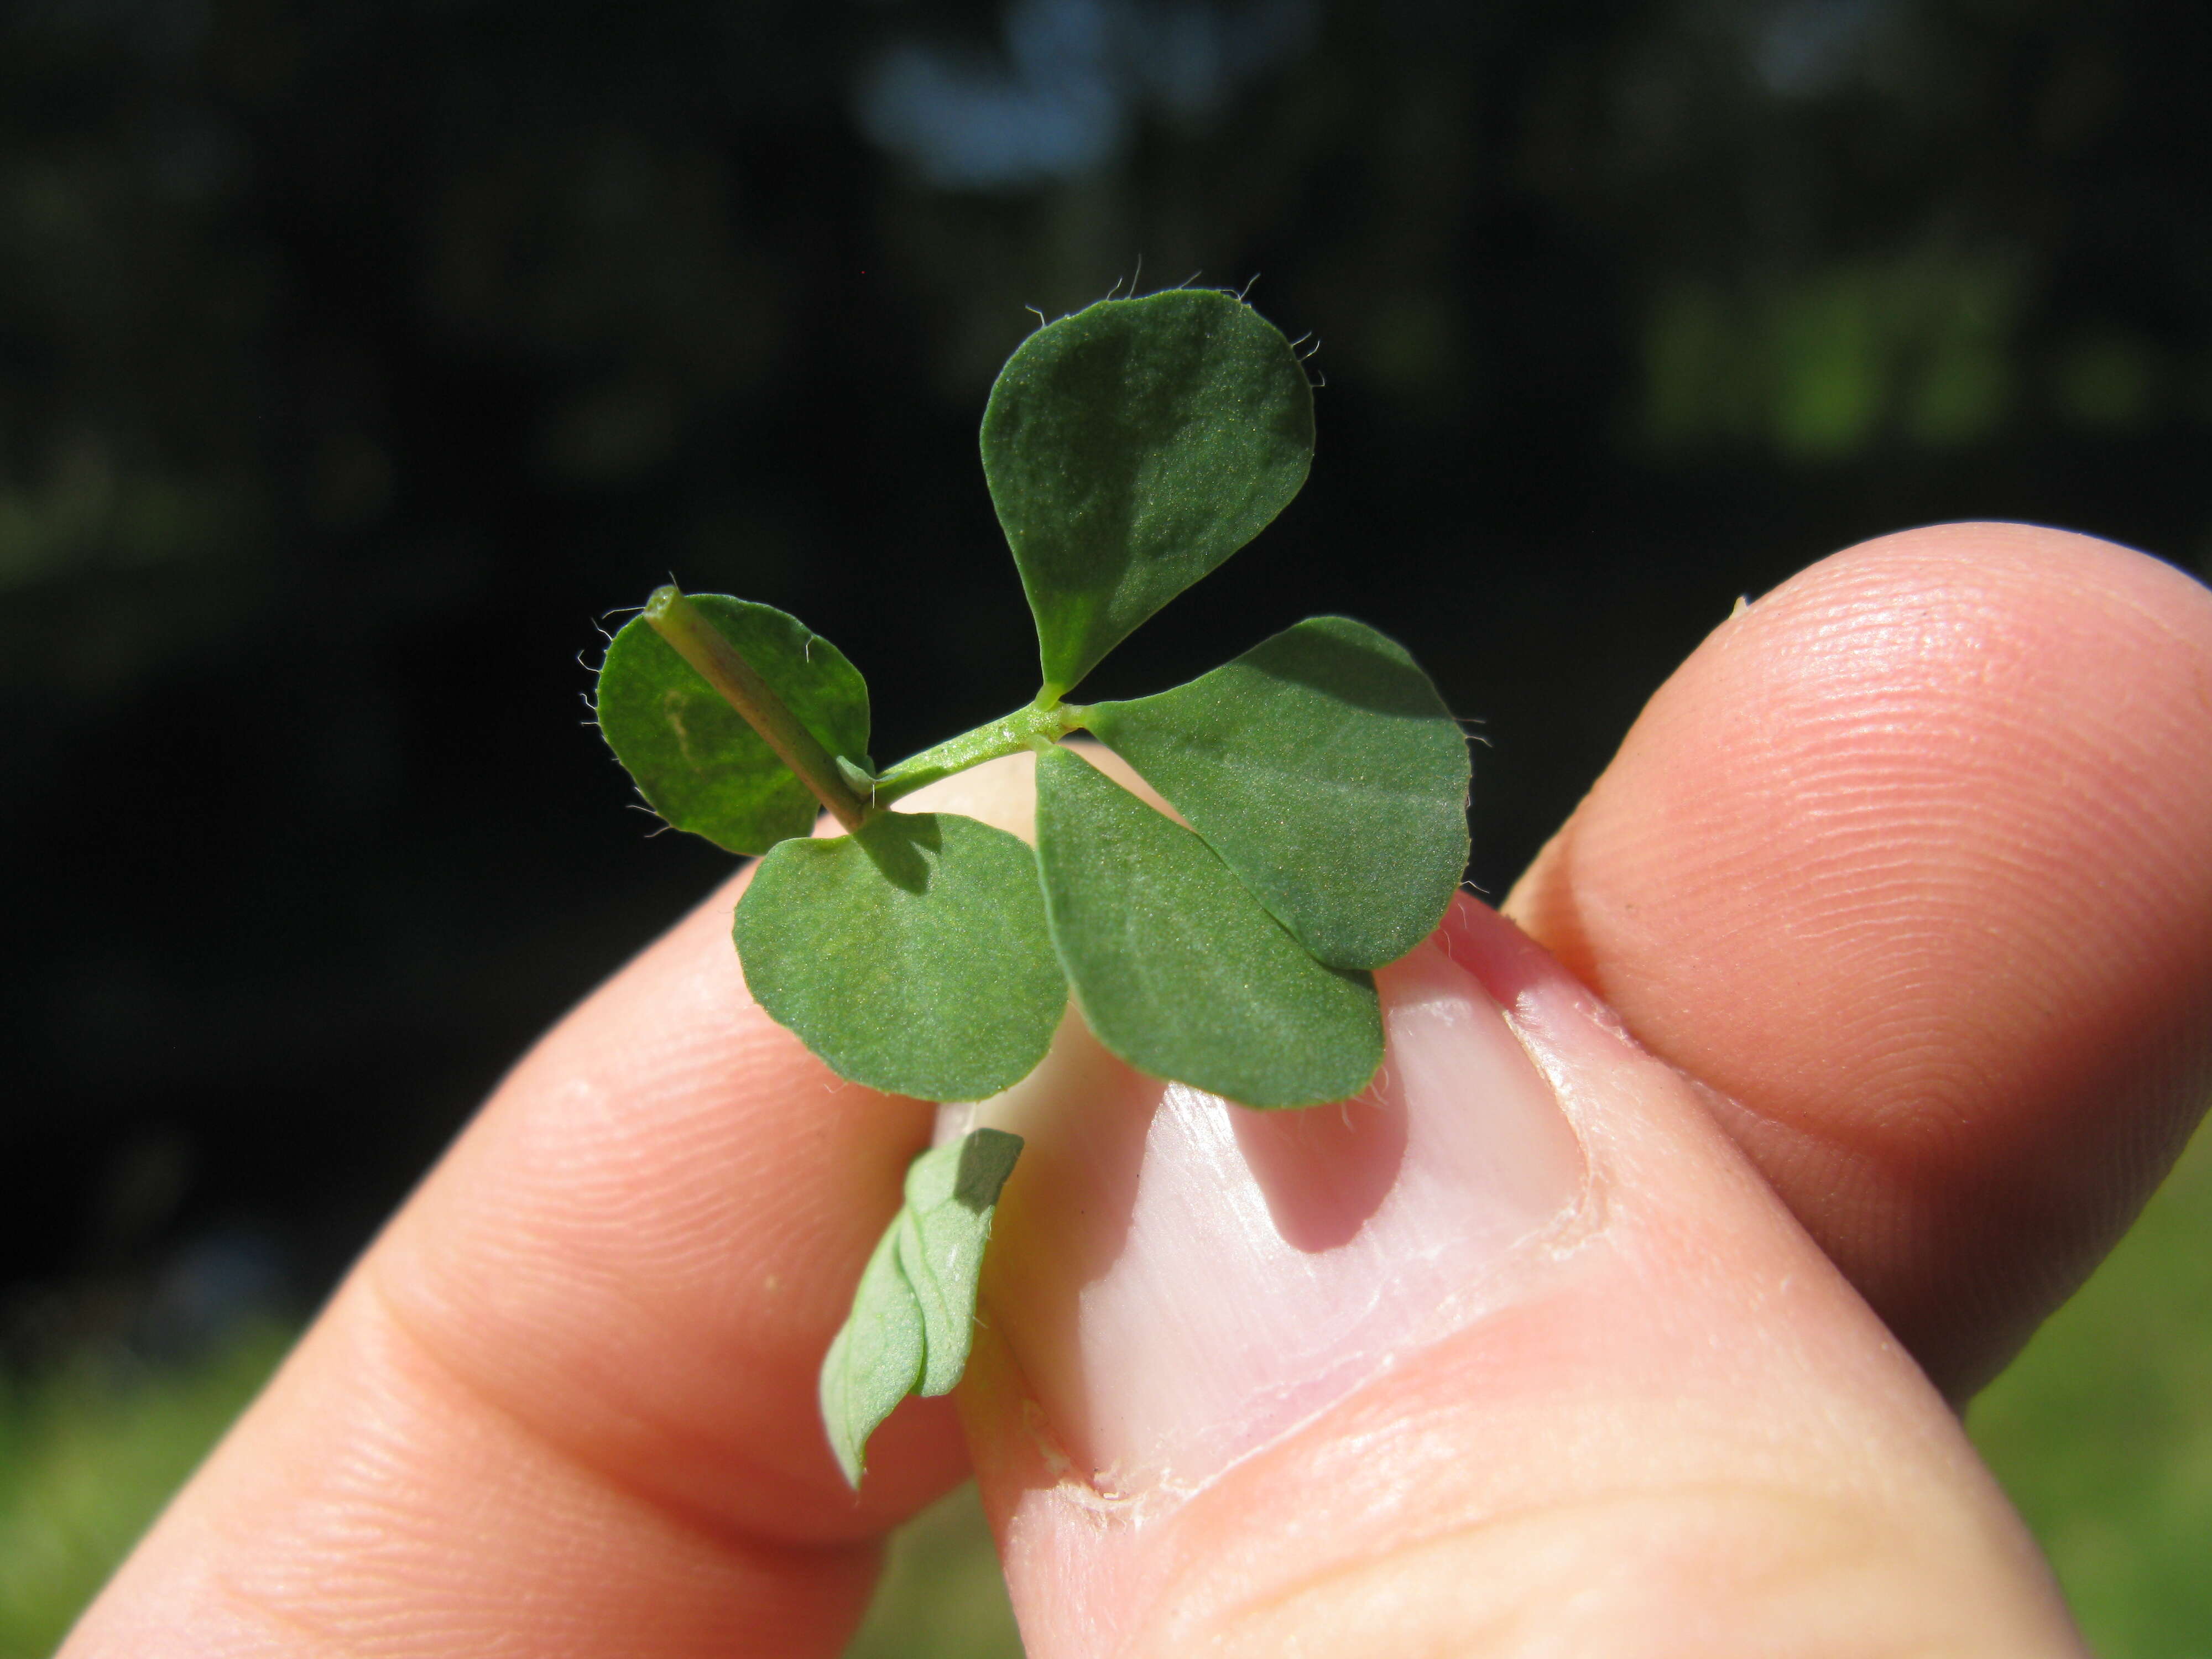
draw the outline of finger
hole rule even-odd
[[[928,1109],[840,1083],[749,1001],[728,938],[738,882],[726,887],[580,1006],[526,1058],[354,1272],[276,1380],[170,1510],[72,1637],[70,1659],[97,1655],[525,1653],[547,1655],[834,1654],[859,1618],[882,1531],[957,1480],[965,1462],[946,1403],[916,1403],[878,1437],[866,1492],[856,1500],[839,1475],[816,1417],[815,1372],[930,1121]]]
[[[1577,1653],[2058,1655],[2080,1650],[2040,1565],[1940,1398],[1714,1123],[1694,1085],[1635,1047],[1590,995],[1499,919],[1462,900],[1441,939],[1382,973],[1390,1055],[1379,1086],[1350,1106],[1259,1115],[1069,1049],[1057,1087],[998,1103],[1031,1140],[1003,1196],[964,1414],[1031,1659],[1178,1654],[1379,1656]]]
[[[2212,1092],[2212,594],[2173,568],[2106,543],[2031,526],[1960,524],[1882,538],[1817,564],[1719,629],[1653,699],[1604,775],[1505,906],[1660,1054],[1718,1088],[1726,1124],[1808,1228],[1942,1386],[1961,1397],[1990,1376],[2111,1245],[2166,1169]]]

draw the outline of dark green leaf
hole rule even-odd
[[[1138,800],[1067,750],[1055,749],[1041,756],[1037,769],[1037,846],[1054,942],[1091,1028],[1109,1049],[1152,1075],[1181,1080],[1253,1107],[1291,1107],[1350,1097],[1365,1086],[1382,1060],[1382,1034],[1375,989],[1368,974],[1322,966],[1273,919],[1204,842]]]
[[[1042,1059],[1065,1006],[1066,989],[1048,939],[1033,853],[1019,838],[960,815],[883,812],[851,837],[787,840],[767,854],[736,910],[733,934],[748,988],[757,1000],[842,1076],[879,1090],[934,1100],[980,1100],[1015,1083]]]
[[[1370,628],[1342,617],[1305,620],[1194,681],[1153,697],[1091,706],[1084,722],[1175,807],[1270,912],[1324,963],[1372,969],[1404,956],[1438,923],[1463,873],[1469,848],[1465,814],[1470,772],[1464,736],[1427,678],[1401,646]]]
[[[820,807],[815,798],[738,713],[641,617],[617,632],[599,672],[596,704],[600,729],[652,807],[671,823],[737,853],[763,854],[781,839],[808,835]],[[764,605],[712,594],[690,596],[690,602],[740,653],[829,752],[868,770],[869,696],[863,678],[835,647],[785,613]]]
[[[1291,500],[1305,480],[1314,444],[1311,394],[1302,368],[1279,331],[1234,297],[1206,290],[1175,290],[1136,300],[1102,302],[1033,333],[1008,361],[990,395],[981,433],[985,475],[1036,618],[1045,690],[1054,696],[1072,687],[1133,629],[1249,542]]]
[[[851,1313],[828,1350],[819,1377],[820,1411],[836,1455],[849,1483],[857,1488],[864,1469],[866,1440],[921,1377],[926,1353],[925,1324],[921,1310],[898,1259],[897,1240],[904,1210],[878,1242],[860,1281]]]
[[[933,1396],[950,1392],[961,1378],[969,1352],[982,1260],[999,1195],[1023,1147],[1020,1137],[985,1127],[920,1155],[908,1169],[902,1207],[876,1247],[857,1290],[852,1312],[829,1349],[819,1379],[820,1407],[833,1449],[849,1484],[860,1486],[869,1437],[908,1392]]]

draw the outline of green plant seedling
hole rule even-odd
[[[879,773],[867,753],[871,713],[866,682],[832,645],[769,605],[662,587],[612,641],[598,679],[599,725],[648,803],[671,823],[762,860],[734,915],[733,936],[750,994],[842,1077],[933,1102],[978,1102],[1012,1086],[1042,1060],[1070,998],[1105,1047],[1140,1069],[1261,1109],[1343,1101],[1369,1085],[1383,1053],[1373,970],[1412,950],[1439,921],[1466,866],[1468,757],[1461,728],[1402,647],[1346,617],[1310,617],[1186,684],[1139,699],[1079,705],[1066,696],[1132,630],[1262,531],[1302,487],[1313,453],[1312,394],[1291,344],[1236,295],[1181,289],[1095,305],[1032,333],[1002,370],[981,422],[983,469],[1035,619],[1042,684],[1033,702]],[[981,1127],[919,1157],[821,1372],[821,1409],[837,1462],[857,1487],[870,1434],[904,1396],[949,1391],[965,1367],[984,1246],[1020,1140]],[[896,810],[905,795],[985,760],[1038,752],[1036,848],[970,817]],[[1082,730],[1122,757],[1189,825],[1158,814],[1060,742]],[[845,833],[812,836],[818,808]]]

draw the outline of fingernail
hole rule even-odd
[[[1023,1133],[1026,1147],[1003,1197],[986,1277],[985,1310],[1021,1368],[1054,1455],[1111,1496],[1199,1484],[1334,1403],[1392,1364],[1512,1298],[1518,1268],[1577,1207],[1583,1184],[1581,1151],[1554,1097],[1480,981],[1431,943],[1378,974],[1389,1047],[1377,1082],[1357,1101],[1298,1111],[1252,1112],[1196,1090],[1146,1078],[1110,1057],[1073,1018],[1044,1066],[1017,1089],[974,1111],[973,1119]]]

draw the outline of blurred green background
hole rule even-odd
[[[651,834],[580,708],[600,619],[665,577],[780,603],[836,639],[872,678],[886,758],[1027,699],[1027,623],[975,463],[975,426],[994,368],[1030,325],[1130,280],[1231,283],[1319,352],[1321,451],[1306,494],[1255,547],[1145,629],[1096,682],[1102,696],[1157,690],[1310,611],[1352,611],[1404,639],[1481,731],[1473,878],[1498,893],[1602,763],[1646,695],[1735,599],[1862,537],[1939,519],[2005,516],[2074,526],[2211,571],[2212,8],[2071,0],[824,0],[611,6],[566,0],[24,0],[0,9],[0,1653],[37,1653],[514,1053],[726,867],[710,848]],[[2187,1568],[2212,1554],[2212,1179],[2201,1146],[2118,1259],[1977,1408],[1974,1422],[2110,1654],[2212,1654],[2212,1613]],[[953,1506],[911,1535],[888,1595],[991,1601],[971,1513]],[[933,1651],[901,1613],[871,1626],[870,1653]]]

